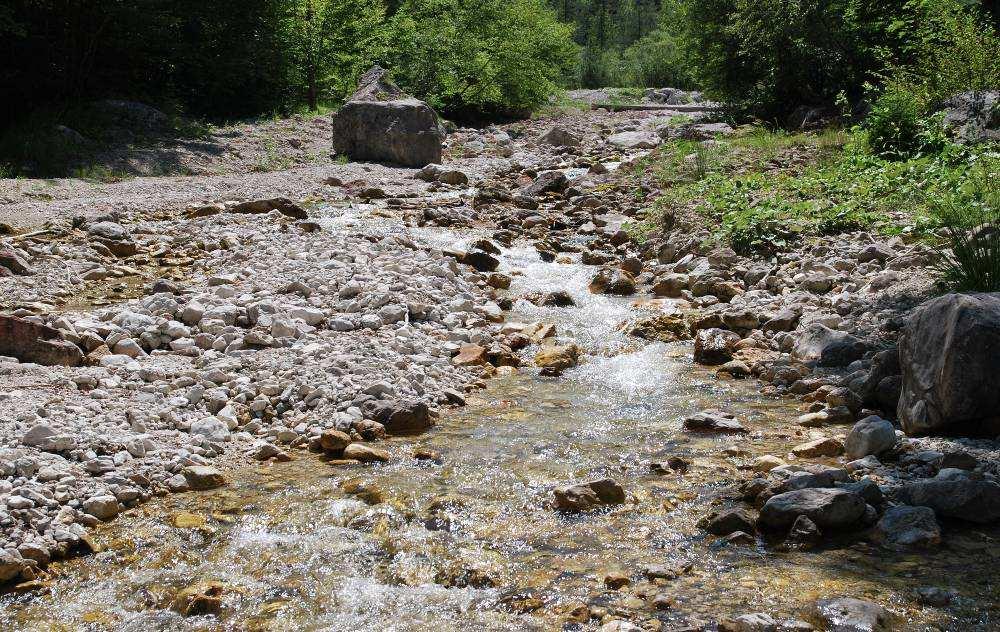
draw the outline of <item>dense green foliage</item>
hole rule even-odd
[[[98,3],[75,0],[11,0],[8,20],[0,21],[0,57],[4,60],[0,84],[2,121],[10,121],[26,113],[76,103],[92,98],[128,98],[155,103],[166,109],[170,104],[182,105],[192,113],[240,116],[273,109],[295,98],[288,80],[288,64],[282,52],[283,24],[291,0],[219,0],[213,3],[190,0],[150,0],[139,3],[127,0],[108,0]]]
[[[314,111],[320,101],[338,101],[355,90],[357,78],[376,60],[383,58],[388,50],[389,29],[386,23],[387,10],[384,0],[302,0],[292,4],[292,11],[285,20],[288,66],[290,70],[289,81],[291,85],[304,87],[306,103]]]
[[[463,117],[526,114],[544,103],[558,88],[558,80],[574,68],[577,51],[570,38],[572,31],[536,0],[404,0],[390,23],[391,43],[387,57],[398,82],[446,114]]]
[[[939,263],[945,284],[958,291],[988,292],[1000,291],[1000,177],[1000,161],[995,157],[983,157],[973,168],[969,177],[961,188],[933,200],[931,208],[933,215],[943,226],[949,243]]]
[[[695,86],[693,68],[690,62],[685,38],[680,30],[684,0],[548,0],[560,19],[575,26],[575,39],[582,49],[571,79],[574,85],[582,87],[667,87],[690,88]]]
[[[96,5],[85,0],[11,0],[0,7],[0,89],[3,126],[40,110],[55,110],[101,97],[145,101],[165,110],[213,118],[233,118],[337,102],[350,93],[359,74],[374,62],[390,66],[403,86],[450,114],[473,116],[507,115],[537,108],[563,83],[592,87],[702,87],[743,113],[778,122],[800,105],[830,108],[837,98],[853,105],[875,96],[886,82],[904,85],[911,102],[892,93],[878,109],[889,144],[915,145],[912,106],[925,110],[951,92],[1000,84],[995,26],[1000,10],[996,0],[510,0],[219,0],[210,3],[191,0],[107,0]]]
[[[888,73],[911,72],[922,78],[929,96],[939,96],[979,87],[996,86],[996,38],[990,33],[994,4],[968,0],[802,0],[790,3],[783,0],[703,0],[685,3],[683,27],[698,74],[708,91],[729,103],[736,113],[749,114],[765,120],[781,122],[800,105],[830,110],[838,99],[855,105],[870,94],[869,84],[881,85]],[[898,101],[885,106],[898,109],[903,104]]]
[[[449,112],[493,114],[536,108],[555,90],[557,80],[572,73],[576,58],[571,28],[558,22],[543,0],[409,0],[387,3],[383,0],[164,0],[87,2],[83,0],[14,0],[0,8],[0,49],[5,63],[0,68],[3,126],[40,109],[55,111],[93,99],[116,98],[144,101],[163,109],[212,118],[234,118],[263,113],[288,112],[305,103],[314,108],[320,102],[336,102],[351,93],[359,74],[375,62],[390,66],[405,87]]]
[[[64,155],[104,125],[96,100],[117,99],[147,103],[168,113],[175,124],[187,117],[222,120],[335,106],[351,93],[361,72],[376,63],[390,68],[401,87],[432,103],[444,116],[474,120],[523,115],[547,103],[561,86],[622,87],[619,98],[640,98],[644,87],[701,88],[730,105],[731,113],[782,125],[804,106],[828,113],[868,114],[860,130],[869,149],[880,158],[904,160],[940,151],[945,141],[932,114],[944,99],[959,91],[1000,87],[1000,40],[995,29],[1000,11],[1000,0],[540,0],[161,0],[89,2],[85,0],[10,0],[0,5],[0,95],[0,163],[16,173],[58,173]]]
[[[940,124],[931,114],[943,101],[960,92],[1000,88],[1000,38],[995,30],[976,13],[968,11],[958,3],[942,2],[929,6],[924,19],[913,31],[917,43],[913,48],[915,61],[909,65],[893,66],[886,71],[878,88],[868,88],[874,95],[873,105],[864,123],[871,149],[881,156],[901,158],[939,149],[943,140],[939,134]]]

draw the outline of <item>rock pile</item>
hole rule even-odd
[[[98,223],[88,229],[94,244],[113,250],[125,243],[136,249],[172,248],[196,239],[215,242],[189,277],[181,282],[158,282],[146,297],[85,313],[34,314],[25,308],[0,318],[2,351],[0,369],[6,387],[0,401],[0,526],[3,578],[32,577],[37,567],[79,546],[86,527],[107,519],[157,493],[218,487],[226,482],[212,461],[228,454],[260,459],[288,458],[290,448],[328,448],[333,431],[344,438],[341,457],[363,462],[388,460],[389,454],[368,444],[390,433],[416,433],[430,428],[441,406],[464,401],[461,393],[477,380],[481,367],[462,367],[451,361],[462,345],[479,344],[492,349],[498,308],[489,302],[486,278],[439,252],[416,244],[403,235],[370,235],[359,232],[294,230],[282,205],[262,215],[211,214],[184,221],[145,221],[129,229]],[[75,252],[67,250],[59,264],[73,269]]]

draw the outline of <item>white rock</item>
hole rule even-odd
[[[230,440],[230,432],[225,422],[214,416],[209,416],[198,420],[191,424],[190,431],[191,435],[203,436],[214,442],[224,442]]]
[[[92,496],[83,502],[83,511],[101,520],[109,520],[119,514],[121,510],[118,500],[114,496],[108,495]]]

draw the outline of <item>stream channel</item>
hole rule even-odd
[[[421,436],[392,438],[383,445],[393,458],[385,465],[333,465],[302,451],[289,463],[246,466],[229,473],[230,485],[217,490],[159,497],[93,531],[103,552],[54,564],[55,579],[45,592],[0,596],[0,629],[7,630],[522,630],[594,629],[618,617],[654,629],[675,630],[753,611],[803,619],[816,598],[848,596],[877,601],[905,622],[901,629],[995,630],[997,601],[979,575],[995,572],[997,555],[973,534],[949,538],[949,550],[930,555],[880,552],[864,542],[837,544],[812,552],[781,551],[757,544],[725,544],[696,527],[696,522],[745,476],[739,469],[761,454],[785,455],[802,438],[796,401],[764,396],[755,380],[723,380],[692,363],[690,343],[646,343],[617,331],[641,309],[634,300],[589,293],[587,286],[594,269],[576,263],[544,263],[527,243],[503,250],[501,271],[514,273],[510,296],[564,289],[575,299],[576,307],[540,307],[518,300],[507,321],[555,323],[559,337],[575,341],[585,353],[580,366],[557,378],[540,376],[530,367],[489,381],[487,389],[470,394],[466,408],[445,411],[435,428]],[[569,517],[551,509],[552,489],[561,483],[607,477],[620,481],[629,495],[623,507]],[[458,247],[479,235],[434,229],[408,229],[370,216],[371,205],[326,208],[325,228],[403,231],[433,247]],[[734,412],[752,432],[744,436],[698,436],[681,429],[683,417],[710,407]],[[218,582],[222,605],[219,614],[183,617],[173,606],[178,591],[201,582]],[[912,591],[923,585],[947,585],[961,595],[949,613],[916,605]],[[654,474],[648,463],[676,455],[691,462],[686,474]],[[616,591],[605,586],[604,577],[615,572],[629,577],[630,585]],[[441,453],[440,463],[413,458],[417,446]]]

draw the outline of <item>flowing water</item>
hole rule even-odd
[[[445,413],[431,433],[387,441],[392,462],[377,466],[334,465],[307,453],[288,463],[247,467],[232,473],[226,489],[158,498],[96,530],[94,537],[104,552],[54,565],[54,579],[45,591],[0,596],[0,630],[558,630],[586,603],[592,614],[662,622],[663,629],[754,611],[798,617],[817,597],[846,596],[873,599],[893,609],[907,629],[997,630],[998,607],[991,576],[999,556],[995,532],[964,532],[948,539],[948,550],[932,555],[880,554],[865,544],[847,543],[817,552],[777,552],[752,543],[721,546],[694,525],[741,476],[739,471],[754,455],[783,454],[802,439],[792,421],[800,412],[788,401],[762,397],[754,381],[722,381],[692,365],[689,344],[647,344],[618,333],[618,326],[638,311],[630,300],[589,294],[590,267],[541,262],[532,249],[517,246],[503,252],[504,269],[517,270],[511,294],[562,289],[574,296],[576,308],[541,308],[519,301],[508,321],[555,323],[560,336],[576,340],[587,355],[582,365],[559,378],[540,378],[531,369],[493,380],[462,409]],[[611,476],[627,488],[629,503],[609,511],[571,517],[550,508],[551,489],[561,482]],[[680,419],[707,406],[735,411],[754,432],[742,438],[693,436],[681,430]],[[220,613],[182,617],[172,605],[179,590],[210,580],[222,585]],[[949,586],[961,595],[949,614],[915,605],[913,589],[923,585]],[[361,206],[336,210],[326,224],[386,229]],[[686,474],[656,475],[649,471],[649,461],[678,455],[693,463]],[[414,230],[411,235],[428,243],[455,246],[464,236],[437,230]],[[632,585],[621,590],[606,589],[602,579],[614,571],[630,576]],[[440,452],[440,463],[413,458],[417,446]],[[584,630],[599,626],[599,616],[582,625]]]

